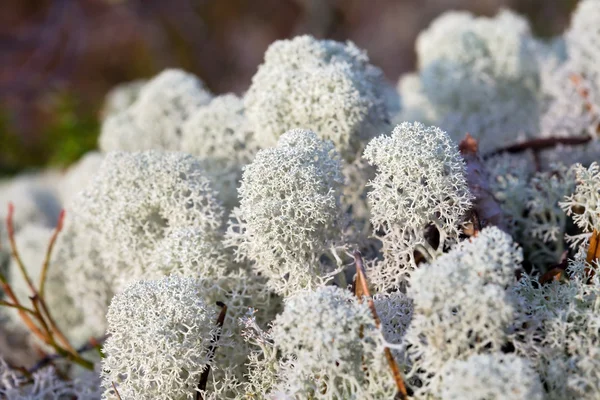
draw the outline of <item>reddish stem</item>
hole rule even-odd
[[[46,255],[42,269],[40,277],[40,282],[39,286],[40,288],[39,293],[41,298],[45,299],[44,295],[45,293],[45,285],[47,273],[51,259],[52,252],[57,239],[60,232],[62,231],[65,214],[64,208],[60,213],[55,229],[48,245]]]

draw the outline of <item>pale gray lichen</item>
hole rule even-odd
[[[272,331],[255,337],[267,350],[262,361],[262,374],[269,372],[273,377],[264,377],[264,382],[271,382],[270,393],[263,393],[278,398],[303,399],[307,398],[337,400],[353,398],[370,399],[388,399],[394,396],[396,387],[383,352],[384,341],[380,330],[376,328],[374,319],[365,301],[361,303],[347,290],[329,286],[312,291],[301,291],[286,299],[284,311],[278,315],[273,323]],[[279,360],[273,358],[274,354],[279,354]]]
[[[577,184],[575,188],[575,192],[565,197],[565,201],[561,202],[560,205],[567,214],[571,216],[576,225],[584,232],[591,232],[595,229],[600,230],[600,167],[595,161],[588,169],[579,164],[574,167]]]
[[[106,94],[103,106],[102,107],[102,116],[104,119],[109,116],[124,111],[136,101],[142,89],[147,82],[144,80],[136,80],[128,82],[122,83],[114,87]]]
[[[222,236],[218,233],[205,232],[197,228],[190,227],[175,230],[162,241],[146,271],[145,276],[155,278],[174,275],[197,278],[204,300],[210,304],[221,302],[227,306],[225,321],[231,335],[227,339],[233,343],[230,347],[219,349],[216,358],[220,366],[211,373],[216,379],[215,384],[222,386],[218,381],[226,378],[230,380],[228,385],[233,384],[232,378],[236,378],[238,382],[245,381],[246,370],[244,366],[250,353],[250,347],[242,338],[238,320],[244,316],[250,306],[261,309],[259,315],[261,322],[270,321],[279,310],[279,299],[272,295],[265,284],[265,279],[256,275],[245,266],[234,263],[231,254],[222,244]]]
[[[238,259],[249,259],[256,272],[267,278],[267,285],[277,293],[285,295],[304,288],[315,288],[328,280],[333,269],[331,265],[326,265],[320,257],[341,240],[342,217],[340,199],[343,182],[339,157],[331,142],[320,140],[314,132],[303,130],[292,130],[284,133],[276,147],[259,151],[254,161],[245,168],[239,192],[241,201],[239,209],[233,210],[237,221],[231,224],[228,231],[228,245],[234,246]]]
[[[480,150],[484,153],[515,141],[536,135],[538,131],[539,101],[540,96],[538,58],[537,54],[538,46],[533,38],[526,20],[510,11],[502,11],[493,18],[475,16],[467,12],[453,12],[445,13],[433,22],[427,30],[421,32],[417,40],[416,47],[422,96],[412,95],[412,99],[426,98],[427,101],[417,100],[424,106],[420,116],[436,116],[436,120],[432,122],[448,132],[456,140],[460,140],[467,131],[480,141]],[[407,108],[410,116],[417,116],[414,106]]]
[[[103,160],[104,156],[101,152],[92,151],[87,153],[73,165],[69,167],[58,186],[58,190],[61,200],[64,204],[68,203],[72,198],[89,184],[98,170]]]
[[[403,123],[395,127],[390,136],[381,136],[372,140],[365,150],[364,157],[377,168],[376,177],[369,183],[373,190],[368,194],[371,207],[371,220],[375,232],[382,231],[380,238],[383,243],[384,262],[376,264],[369,274],[373,284],[380,290],[399,287],[404,284],[415,264],[414,253],[417,246],[428,246],[424,232],[430,226],[434,226],[440,234],[440,246],[431,252],[440,251],[458,239],[461,223],[466,212],[471,206],[471,196],[468,189],[465,174],[465,166],[456,146],[446,133],[435,127],[427,127],[419,123]]]
[[[66,380],[51,366],[40,369],[32,374],[30,378],[23,377],[20,372],[10,368],[4,359],[0,358],[0,397],[4,399],[17,400],[59,400],[75,398],[79,400],[100,400],[101,393],[98,376],[95,372],[76,377],[70,380]]]
[[[396,345],[401,345],[404,336],[411,322],[413,313],[413,304],[411,299],[405,294],[398,291],[388,293],[378,293],[373,296],[373,300],[377,314],[381,322],[381,330],[384,337],[387,342]],[[397,360],[401,360],[405,359],[404,355],[395,348],[393,352]]]
[[[556,65],[544,82],[544,89],[550,99],[548,107],[542,119],[543,132],[557,136],[574,136],[589,135],[593,137],[598,137],[598,127],[600,123],[600,69],[599,65],[600,57],[600,33],[597,28],[597,21],[600,16],[600,4],[595,0],[587,0],[579,2],[572,16],[570,26],[563,36],[566,53],[566,59]]]
[[[530,152],[525,152],[517,155],[505,153],[485,160],[485,166],[489,174],[489,184],[491,192],[494,197],[499,203],[503,211],[505,223],[509,231],[513,236],[519,237],[525,233],[521,230],[524,225],[524,215],[527,203],[527,189],[531,178],[535,172],[535,166],[534,155]]]
[[[234,272],[237,268],[232,259],[230,254],[223,245],[223,234],[218,230],[208,230],[195,226],[183,226],[173,230],[165,236],[158,246],[148,266],[148,273],[152,276],[170,275],[175,274],[189,277],[198,276],[214,279],[218,279]]]
[[[221,329],[216,325],[217,315],[216,307],[205,303],[202,297],[201,287],[194,278],[172,276],[158,280],[137,282],[128,286],[113,298],[107,314],[109,336],[103,347],[105,355],[102,364],[102,384],[105,390],[104,398],[116,398],[113,387],[113,381],[122,399],[148,398],[170,400],[194,399],[201,374],[213,361],[211,346],[218,343],[216,339]]]
[[[215,97],[210,103],[197,109],[182,126],[181,151],[192,154],[198,158],[206,172],[213,182],[225,206],[230,209],[238,205],[237,190],[242,174],[242,168],[252,160],[259,147],[255,140],[254,135],[245,116],[243,100],[232,94]]]
[[[8,207],[9,203],[13,203],[14,207],[13,224],[16,231],[31,223],[44,226],[51,227],[55,226],[61,210],[61,205],[55,188],[56,184],[60,179],[58,175],[52,171],[47,172],[20,174],[0,186],[0,229],[3,242],[7,239],[6,232],[6,219],[8,215]]]
[[[472,355],[499,351],[509,340],[510,329],[515,313],[513,301],[506,288],[516,280],[515,274],[522,260],[522,252],[513,242],[509,235],[494,227],[483,228],[477,237],[460,243],[449,252],[439,257],[430,265],[422,265],[413,272],[407,294],[413,301],[414,309],[411,323],[404,337],[403,346],[411,368],[407,376],[412,380],[417,395],[425,395],[435,390],[435,385],[442,367],[451,360],[464,360]]]
[[[592,276],[589,269],[590,265],[585,261],[585,253],[580,251],[570,262],[565,272],[566,280],[554,280],[541,284],[537,278],[525,275],[513,289],[513,296],[519,303],[517,317],[515,323],[519,340],[514,341],[517,353],[531,360],[541,377],[548,392],[548,399],[555,400],[596,399],[600,394],[600,351],[598,347],[600,340],[600,280],[597,273]]]
[[[494,353],[492,354],[474,355],[465,360],[454,360],[447,363],[440,371],[439,399],[447,400],[480,399],[491,400],[500,400],[508,398],[516,400],[545,400],[545,394],[539,377],[528,360],[511,354]]]
[[[56,187],[59,176],[53,170],[49,172],[21,174],[0,183],[0,271],[5,273],[11,260],[11,253],[10,244],[8,239],[7,220],[10,202],[15,207],[12,220],[15,233],[31,224],[47,227],[54,227],[57,223],[61,208],[60,202]]]
[[[421,80],[417,73],[409,73],[402,76],[399,80],[397,86],[398,91],[401,97],[401,111],[393,118],[392,123],[399,124],[406,121],[417,121],[429,126],[438,120],[437,111],[434,105],[428,99],[423,90]]]
[[[132,151],[155,149],[179,150],[180,146],[182,125],[198,108],[209,103],[212,96],[198,78],[193,75],[177,69],[167,69],[148,81],[141,89],[135,101],[128,107],[122,111],[108,116],[103,123],[98,145],[103,152],[119,150]]]
[[[569,219],[560,205],[565,196],[571,193],[575,187],[575,174],[572,168],[568,168],[560,164],[554,166],[549,172],[537,172],[532,178],[526,190],[526,216],[521,219],[520,235],[515,236],[516,240],[522,245],[527,259],[542,270],[559,262],[565,249],[564,241]]]
[[[579,163],[588,168],[594,161],[600,160],[600,141],[595,140],[581,145],[564,145],[560,144],[551,149],[544,150],[538,153],[540,165],[542,170],[549,170],[553,164],[561,163],[567,166],[570,166]]]
[[[257,141],[264,146],[272,146],[283,133],[291,129],[299,128],[313,130],[322,138],[331,140],[345,159],[352,160],[365,142],[385,128],[389,119],[385,101],[385,83],[381,70],[371,65],[366,54],[349,41],[345,44],[329,40],[318,40],[310,36],[301,36],[293,39],[276,41],[266,50],[264,63],[260,66],[244,99],[247,117],[256,133]]]
[[[161,241],[180,228],[196,228],[208,235],[217,235],[224,225],[224,211],[197,159],[187,154],[171,152],[148,151],[135,153],[117,152],[107,154],[94,179],[68,206],[65,229],[59,240],[55,260],[65,271],[67,290],[96,326],[102,327],[105,313],[111,297],[130,281],[144,277],[149,266],[155,258],[157,249],[161,249]]]

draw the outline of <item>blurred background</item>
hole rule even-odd
[[[372,63],[382,68],[390,82],[396,82],[400,75],[413,69],[415,64],[414,43],[418,33],[440,14],[449,9],[463,9],[481,15],[494,15],[500,8],[511,8],[528,17],[536,33],[545,38],[564,31],[577,0],[0,0],[0,175],[8,175],[41,165],[64,167],[89,150],[95,148],[103,99],[107,92],[118,83],[151,77],[166,67],[179,67],[198,75],[214,93],[244,92],[262,59],[265,49],[275,40],[308,33],[320,38],[351,40],[368,51]]]

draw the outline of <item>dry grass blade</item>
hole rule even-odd
[[[216,336],[213,338],[211,347],[209,349],[209,353],[208,355],[209,359],[213,359],[217,347],[217,343],[220,338],[220,331],[223,326],[227,311],[227,306],[221,302],[217,302],[217,305],[222,308],[216,322],[216,326],[220,328]],[[208,378],[210,371],[210,365],[207,365],[201,375],[197,388],[196,396],[196,400],[203,400],[204,398],[202,394],[205,390],[208,382]]]
[[[358,250],[354,252],[354,257],[356,265],[356,276],[354,284],[354,292],[360,303],[364,299],[366,299],[378,329],[380,327],[381,323],[376,311],[375,305],[368,287],[368,283],[361,253]],[[398,391],[397,398],[401,400],[406,400],[408,396],[405,384],[397,364],[389,348],[385,347],[384,352],[392,373]]]

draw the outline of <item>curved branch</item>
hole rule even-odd
[[[484,158],[489,158],[504,153],[518,153],[530,150],[536,152],[555,147],[558,145],[584,145],[592,140],[592,136],[586,136],[584,137],[557,137],[539,138],[507,146],[493,151],[485,155]]]

